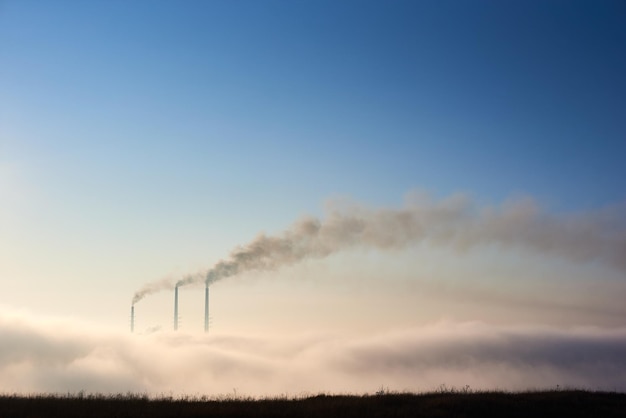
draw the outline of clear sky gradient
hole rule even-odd
[[[206,269],[263,231],[275,235],[303,215],[323,216],[327,199],[345,199],[372,208],[399,208],[411,190],[425,191],[440,199],[458,193],[467,193],[479,208],[498,207],[509,199],[527,195],[546,213],[583,219],[606,210],[618,219],[615,236],[623,240],[626,188],[626,4],[622,1],[190,1],[16,1],[0,1],[0,280],[4,288],[0,302],[6,312],[28,312],[34,324],[49,316],[88,321],[126,332],[131,297],[144,283]],[[563,258],[490,248],[464,253],[420,246],[389,253],[369,248],[307,262],[274,272],[253,273],[214,285],[212,317],[217,331],[241,333],[302,329],[303,322],[318,330],[381,332],[443,320],[476,321],[504,327],[513,324],[624,327],[626,314],[617,297],[626,290],[624,271],[599,263],[579,263]],[[163,292],[137,305],[140,330],[171,328],[171,292]],[[195,287],[180,289],[184,331],[201,330],[203,293]],[[347,383],[336,390],[366,390]],[[25,377],[23,389],[39,389]],[[375,306],[382,313],[364,317]]]

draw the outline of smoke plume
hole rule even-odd
[[[171,278],[166,278],[146,284],[137,291],[135,293],[132,300],[133,305],[148,295],[164,290],[169,290],[182,285],[193,283],[198,283],[203,281],[206,275],[204,272],[199,272],[194,274],[189,274],[178,280]]]
[[[531,198],[508,201],[499,206],[480,206],[465,195],[457,194],[441,200],[435,200],[423,195],[414,195],[402,209],[369,209],[359,205],[329,207],[323,219],[307,217],[296,222],[281,234],[274,236],[262,234],[248,244],[234,249],[228,257],[220,261],[204,274],[190,275],[178,281],[176,285],[205,282],[209,284],[225,278],[250,271],[272,270],[308,259],[320,259],[337,252],[358,246],[383,250],[400,249],[420,243],[448,248],[454,251],[466,251],[479,246],[496,246],[504,248],[516,248],[563,258],[582,263],[596,261],[606,263],[619,270],[626,272],[626,215],[623,207],[559,215],[543,212]],[[173,287],[174,282],[157,282],[144,287],[133,297],[133,303],[153,292]]]

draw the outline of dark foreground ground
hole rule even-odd
[[[559,391],[515,393],[489,392],[471,393],[391,394],[365,396],[340,396],[320,395],[306,398],[249,400],[237,399],[212,400],[190,399],[150,399],[146,397],[130,395],[108,396],[0,396],[0,417],[180,417],[399,417],[626,417],[626,394],[614,393],[563,390]]]

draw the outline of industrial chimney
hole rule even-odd
[[[178,286],[176,286],[175,289],[175,296],[174,315],[174,329],[175,331],[178,330]]]
[[[209,325],[209,287],[207,282],[205,289],[205,310],[204,327],[204,331],[208,333]]]
[[[134,305],[131,305],[131,323],[130,328],[132,334],[134,331]]]

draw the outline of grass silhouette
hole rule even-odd
[[[229,418],[248,417],[400,417],[596,417],[626,417],[626,394],[622,393],[575,390],[564,390],[521,392],[475,392],[468,390],[451,390],[444,387],[435,392],[419,394],[407,393],[393,393],[386,390],[379,391],[374,395],[321,395],[296,397],[281,396],[272,398],[255,398],[230,396],[206,397],[180,397],[164,396],[152,398],[144,394],[134,394],[104,395],[83,393],[63,395],[0,395],[0,417],[24,418],[29,417],[225,417]]]

